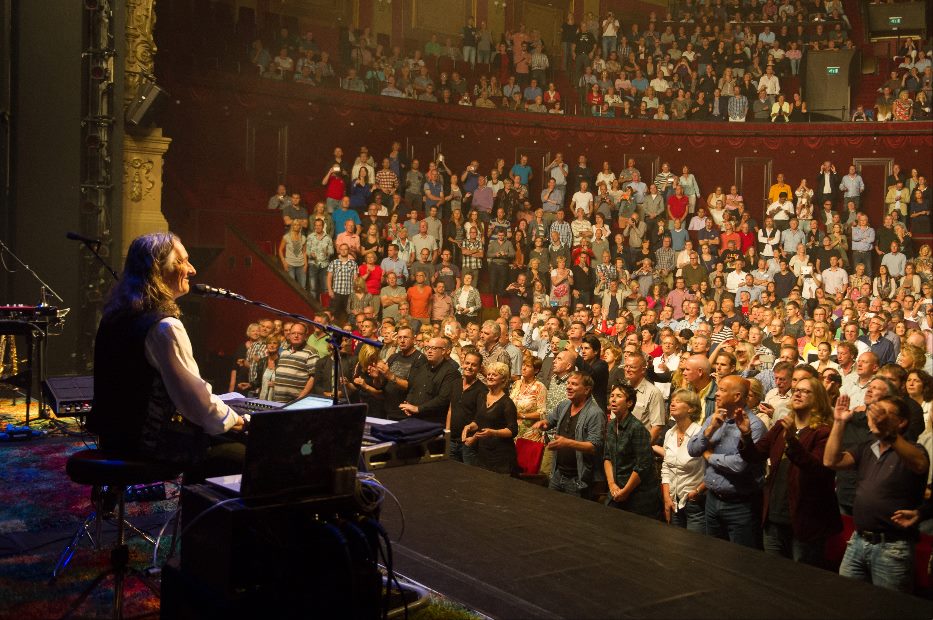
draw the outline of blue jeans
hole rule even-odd
[[[572,66],[573,62],[573,58],[572,47],[573,43],[567,42],[562,42],[562,69],[565,71],[569,71]]]
[[[708,492],[705,512],[707,533],[711,535],[737,544],[756,549],[761,547],[760,517],[757,507],[757,502],[750,499],[743,501],[724,501]]]
[[[326,207],[329,214],[332,214],[334,211],[339,210],[341,201],[333,198],[327,197],[325,200]]]
[[[468,63],[472,66],[475,66],[476,62],[476,52],[477,50],[475,46],[465,46],[462,48],[463,58],[464,62]]]
[[[687,529],[689,531],[704,534],[707,532],[704,498],[692,502],[688,501],[683,508],[672,514],[671,519],[671,523],[678,527]]]
[[[765,553],[792,559],[795,561],[813,566],[822,567],[825,563],[824,559],[825,539],[807,543],[794,539],[791,525],[773,523],[769,521],[765,525],[763,531],[763,545]]]
[[[460,439],[454,439],[452,436],[449,442],[449,451],[448,455],[450,459],[460,462],[464,462],[463,455],[464,445]]]
[[[603,59],[609,60],[610,52],[616,51],[617,47],[617,36],[604,36],[602,39],[602,43]]]
[[[289,276],[293,278],[300,285],[302,289],[305,289],[307,282],[307,273],[303,266],[295,267],[289,266],[287,271],[288,271]]]
[[[839,569],[839,574],[843,576],[868,581],[877,586],[908,593],[913,591],[914,545],[911,540],[904,540],[872,544],[861,537],[857,532],[853,532],[847,544],[846,550]]]
[[[308,287],[312,296],[312,297],[322,294],[326,289],[326,280],[328,269],[326,266],[320,266],[309,262],[309,272]]]
[[[583,486],[576,478],[568,477],[561,473],[559,469],[555,467],[554,471],[551,474],[549,485],[550,489],[558,491],[586,499],[589,499],[589,486]]]

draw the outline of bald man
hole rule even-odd
[[[760,518],[761,492],[763,481],[763,466],[747,462],[740,454],[741,442],[757,442],[765,433],[765,426],[756,415],[746,416],[744,412],[750,384],[748,380],[731,374],[720,381],[715,396],[715,410],[704,422],[700,432],[692,436],[688,443],[688,452],[693,457],[703,456],[708,461],[704,476],[707,492],[705,511],[708,534],[751,548],[761,548]],[[737,416],[740,421],[748,420],[750,432],[744,436],[736,423]]]
[[[703,407],[700,421],[701,423],[713,414],[716,408],[716,399],[717,385],[712,375],[712,367],[708,358],[704,355],[694,354],[687,358],[681,365],[681,374],[690,387],[698,396]]]

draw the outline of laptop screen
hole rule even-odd
[[[310,395],[291,402],[281,407],[280,410],[293,410],[316,409],[329,407],[333,406],[332,399],[324,397]]]

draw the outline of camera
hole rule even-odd
[[[553,430],[548,430],[542,431],[543,440],[546,445],[556,438],[556,431],[552,429]]]

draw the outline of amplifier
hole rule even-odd
[[[93,404],[93,375],[85,376],[67,376],[51,377],[46,380],[43,385],[47,403],[54,413],[59,417],[70,416],[84,416],[89,412]]]
[[[181,555],[169,579],[162,582],[162,617],[233,620],[262,617],[323,619],[368,620],[380,617],[382,582],[377,566],[380,542],[376,529],[367,525],[378,521],[378,508],[371,513],[358,505],[354,497],[323,497],[253,506],[229,496],[208,485],[192,484],[181,489]],[[190,613],[177,613],[187,607]]]

